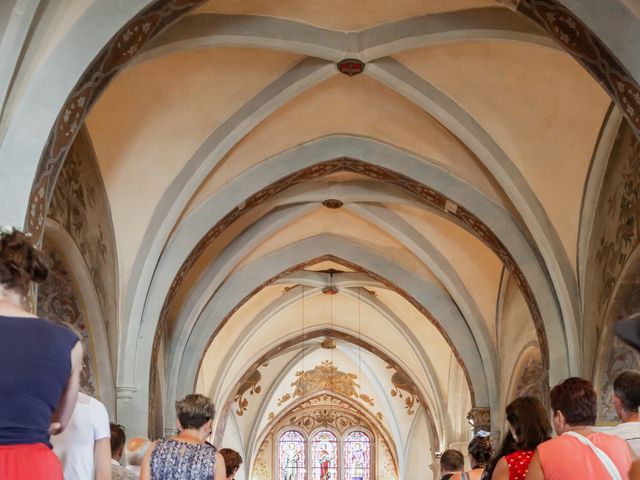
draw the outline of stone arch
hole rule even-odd
[[[523,347],[517,359],[513,371],[513,375],[509,383],[506,399],[507,404],[516,398],[523,396],[532,396],[536,398],[546,405],[548,402],[548,389],[546,379],[546,373],[543,368],[541,354],[539,346],[535,342],[531,342]]]
[[[83,369],[82,379],[84,390],[88,393],[101,399],[111,414],[115,415],[116,408],[115,379],[113,373],[108,338],[108,334],[96,290],[84,259],[75,242],[62,226],[48,219],[44,246],[46,251],[58,258],[54,258],[54,270],[67,270],[65,278],[51,277],[56,284],[50,289],[42,288],[38,291],[42,300],[38,304],[38,313],[46,318],[65,321],[75,326],[82,332],[84,339],[85,355],[84,362],[89,364],[90,368]],[[65,281],[72,283],[67,288],[61,284]],[[56,267],[59,262],[62,267]]]
[[[369,295],[359,295],[348,287],[342,287],[349,282],[342,282],[338,280],[334,284],[346,295],[355,298],[370,306],[386,318],[403,334],[417,357],[421,360],[422,367],[427,374],[427,380],[428,384],[425,388],[426,399],[432,421],[436,431],[441,432],[440,437],[446,441],[447,434],[446,429],[442,420],[445,416],[446,408],[442,392],[435,380],[435,371],[431,362],[419,344],[418,340],[402,324],[401,320],[397,317],[383,305],[376,304],[377,299]],[[294,272],[291,277],[285,277],[274,282],[274,284],[281,282],[295,282],[301,285],[310,285],[310,290],[305,291],[300,287],[293,288],[287,292],[280,298],[273,302],[256,315],[253,321],[244,330],[240,338],[249,338],[250,332],[292,304],[304,298],[308,299],[321,293],[321,288],[313,286],[313,283],[298,276],[298,272]],[[231,354],[226,356],[223,364],[228,365],[237,360],[234,353],[241,349],[243,345],[238,345]],[[173,423],[173,417],[167,416],[165,421],[169,424]],[[369,278],[370,286],[381,286]],[[221,375],[222,378],[228,375],[228,369],[224,369]],[[173,398],[168,398],[167,403],[173,402]],[[211,391],[212,399],[215,392]]]
[[[378,420],[350,399],[336,392],[322,391],[311,396],[300,399],[279,414],[265,430],[260,433],[257,444],[262,446],[257,451],[256,458],[251,458],[251,470],[253,471],[254,463],[270,437],[277,438],[281,432],[292,430],[300,432],[307,442],[311,439],[312,433],[294,425],[290,425],[287,421],[296,412],[307,409],[315,401],[322,398],[331,398],[336,402],[342,404],[340,410],[344,410],[345,405],[351,415],[357,415],[363,419],[364,424],[360,426],[364,431],[376,438],[388,449],[395,467],[399,468],[398,448],[386,429]],[[359,427],[348,427],[344,431],[341,437],[335,428],[330,428],[340,439]],[[315,428],[316,432],[320,428]]]
[[[136,63],[185,50],[221,46],[238,46],[250,48],[266,48],[293,52],[334,62],[350,56],[369,61],[405,50],[441,43],[486,39],[515,41],[536,44],[550,48],[559,49],[558,45],[525,19],[506,10],[493,8],[477,8],[468,10],[442,13],[415,17],[372,27],[356,32],[339,32],[293,20],[253,15],[200,14],[183,19],[147,45],[134,61]]]
[[[331,235],[319,235],[281,249],[256,261],[232,275],[218,290],[215,297],[210,299],[193,328],[180,358],[172,363],[170,377],[179,379],[174,392],[178,396],[192,390],[200,362],[211,341],[234,312],[246,301],[267,285],[308,264],[316,263],[320,259],[329,259],[355,270],[360,270],[403,296],[435,325],[449,342],[467,376],[467,380],[473,403],[488,404],[488,388],[482,359],[468,326],[453,302],[435,286],[421,280],[413,274],[378,254],[356,244]],[[289,265],[288,270],[282,271],[282,265]]]
[[[351,209],[359,213],[364,212],[364,218],[386,229],[391,229],[398,234],[400,241],[432,270],[447,289],[469,325],[480,350],[489,387],[489,406],[497,406],[496,377],[497,379],[495,353],[481,314],[475,302],[463,285],[455,270],[429,241],[420,236],[408,225],[385,207],[366,203],[385,200],[387,196],[393,201],[393,192],[386,193],[385,189],[379,189],[369,197],[360,195],[358,197],[363,203],[349,203],[357,199],[347,193],[348,188],[341,184],[332,189],[333,193],[344,200],[346,209]],[[206,270],[187,298],[185,311],[181,311],[174,323],[175,340],[168,345],[168,363],[173,364],[179,361],[179,357],[185,346],[190,329],[207,302],[234,268],[234,259],[251,250],[273,230],[279,228],[286,221],[292,221],[308,211],[309,207],[303,204],[299,196],[295,195],[286,200],[292,204],[287,211],[278,210],[266,215],[236,238]],[[286,277],[287,281],[318,286],[326,279],[320,277],[314,284],[313,280],[295,272]],[[328,188],[323,184],[313,185],[312,191],[303,194],[307,201],[314,202],[313,191],[324,195]],[[362,278],[362,284],[376,284],[369,279]],[[171,378],[168,387],[174,389]],[[393,316],[393,312],[386,312],[387,316]],[[359,190],[363,190],[365,186],[359,185]],[[325,197],[318,197],[318,203]],[[282,305],[288,305],[288,300]]]
[[[605,86],[614,99],[623,107],[633,123],[636,133],[638,132],[638,120],[626,107],[635,105],[634,95],[639,91],[637,81],[625,71],[624,66],[614,57],[608,51],[601,40],[586,29],[579,31],[593,47],[596,55],[588,55],[576,48],[570,43],[576,40],[576,31],[567,31],[570,24],[566,19],[577,20],[579,28],[583,28],[583,23],[568,10],[555,1],[549,0],[526,0],[516,3],[520,11],[540,23],[550,31],[558,34],[558,41],[563,42],[560,33],[569,37],[564,46],[586,66]],[[26,155],[17,155],[30,163],[25,167],[18,183],[5,190],[10,198],[16,194],[18,208],[13,204],[6,218],[20,218],[27,211],[24,197],[25,185],[35,178],[32,190],[32,204],[34,214],[30,213],[26,223],[26,229],[40,235],[47,206],[47,192],[51,190],[49,182],[55,179],[57,164],[64,160],[64,154],[52,157],[47,152],[41,159],[41,173],[33,174],[36,170],[34,163],[39,155],[36,151],[38,147],[30,148]],[[84,77],[73,92],[66,106],[73,106],[78,113],[75,118],[81,121],[85,112],[78,111],[76,101],[84,97],[75,94],[87,85]],[[12,150],[16,145],[16,139],[10,136],[11,142],[2,151],[4,159],[6,152],[10,158],[17,150]],[[74,124],[65,126],[59,116],[53,131],[73,133],[67,128]],[[546,23],[542,15],[545,8],[552,13],[560,12],[561,15]],[[172,6],[178,8],[188,8],[198,3],[174,0]],[[46,143],[46,151],[50,151],[56,138],[54,133]],[[118,57],[121,62],[111,73],[115,75],[127,59],[123,57]],[[41,135],[49,127],[38,124],[38,130]],[[604,64],[608,67],[609,77],[603,78]],[[170,2],[156,2],[151,6],[156,7],[161,4],[166,4]],[[2,174],[0,178],[11,178],[12,182],[15,177]],[[620,80],[621,87],[616,87],[613,80]],[[146,5],[146,2],[138,2],[135,6]],[[22,122],[16,129],[24,127],[26,123]],[[115,43],[115,38],[113,44],[106,49],[108,52]],[[62,143],[57,146],[64,148],[66,144]],[[91,8],[91,12],[95,14],[98,11]],[[620,7],[620,2],[615,2],[615,6]],[[127,18],[123,12],[122,18]],[[2,183],[3,188],[8,184]],[[145,10],[141,15],[149,12]]]
[[[499,225],[500,221],[513,222],[509,217],[505,218],[500,208],[466,184],[460,184],[456,178],[432,164],[428,164],[410,155],[376,142],[359,140],[348,136],[341,138],[321,139],[285,152],[246,172],[221,192],[220,201],[210,199],[209,203],[218,213],[200,208],[188,218],[192,220],[200,214],[210,222],[212,218],[220,218],[228,208],[232,212],[226,216],[207,234],[201,221],[197,220],[186,230],[184,224],[179,227],[156,271],[157,287],[153,286],[148,298],[155,298],[153,290],[159,288],[168,292],[175,292],[186,271],[195,260],[194,255],[178,270],[181,257],[171,259],[174,248],[199,252],[244,210],[253,206],[258,197],[260,202],[300,181],[310,174],[316,177],[343,165],[356,166],[356,171],[375,178],[394,178],[393,184],[417,193],[428,202],[435,202],[436,208],[480,234],[514,273],[527,298],[542,339],[540,345],[546,345],[546,337],[532,292],[541,292],[549,288],[544,274],[533,273],[529,278],[530,286],[517,265],[522,264],[525,269],[537,269],[535,255],[523,247],[528,241],[514,242],[514,234],[519,235],[519,227]],[[280,179],[278,183],[265,188],[256,195],[248,200],[238,196],[239,191],[236,185],[245,182],[254,188],[280,176],[295,163],[310,163],[306,174],[300,171]],[[410,172],[415,178],[425,178],[432,184],[442,185],[443,190],[453,196],[455,214],[444,209],[447,198],[417,182],[379,166],[387,164]],[[140,327],[149,328],[165,315],[152,302],[147,304],[157,312],[148,311]],[[491,227],[481,226],[474,214],[458,206],[458,201],[471,197],[475,199],[463,201],[487,219]],[[342,155],[346,152],[358,157],[366,153],[370,163],[346,159],[317,163],[323,159]],[[558,315],[553,304],[544,301],[541,306],[549,312],[544,319],[549,322]],[[128,336],[133,341],[139,338],[150,338],[151,332],[141,335],[137,327],[133,324]],[[553,327],[551,322],[547,327],[559,333],[548,336],[553,340],[562,342],[564,327]],[[507,253],[503,245],[490,229],[506,234],[498,236],[510,242],[511,253]],[[570,355],[564,346],[551,350],[556,355]],[[148,355],[152,348],[135,348],[138,355]],[[525,255],[527,260],[514,261],[510,254]],[[122,372],[131,375],[136,369],[124,368]],[[555,298],[548,289],[542,298]],[[167,307],[169,298],[163,292],[159,298],[167,298],[163,312]],[[125,379],[125,389],[132,385],[132,379]],[[560,370],[553,368],[556,375],[565,376]],[[177,279],[170,288],[168,282],[173,278]],[[189,236],[182,237],[182,230],[189,232]],[[193,238],[203,238],[197,245]],[[166,267],[178,273],[168,273]],[[306,148],[310,153],[302,155]],[[125,350],[133,350],[125,345]],[[241,207],[231,208],[235,204]]]
[[[266,179],[257,180],[262,175],[261,170],[273,178],[282,173],[276,170],[277,165],[293,165],[291,159],[295,158],[299,165],[304,157],[309,157],[309,162],[316,162],[325,158],[331,158],[346,153],[352,156],[364,156],[361,152],[366,149],[368,159],[372,162],[393,165],[397,169],[411,171],[413,175],[417,175],[416,169],[425,171],[424,179],[428,178],[431,184],[441,186],[444,190],[453,194],[464,188],[462,184],[456,188],[452,188],[452,182],[455,178],[439,169],[432,165],[426,165],[422,162],[409,155],[376,142],[349,137],[332,137],[315,141],[279,155],[266,164],[252,169],[238,179],[237,183],[246,183],[254,186],[264,184]],[[510,232],[503,237],[512,242],[509,248],[514,251],[527,244],[526,239],[519,240],[521,247],[516,247],[511,238],[519,230],[514,226],[497,227],[496,220],[490,216],[505,216],[482,195],[476,195],[472,203],[477,203],[477,211],[489,221],[494,223],[490,226],[496,231]],[[208,210],[208,205],[219,211],[230,207],[237,200],[230,200],[239,187],[230,184],[228,193],[224,191],[220,193],[220,197],[228,200],[229,206],[222,206],[220,202],[213,198],[195,212],[187,219],[186,223],[191,223],[195,226],[200,223],[198,216],[210,219],[219,215],[212,210]],[[180,237],[183,226],[179,227],[173,242],[165,252],[168,257]],[[516,263],[528,264],[535,255],[528,260],[521,260]],[[175,275],[162,274],[165,281]],[[454,197],[455,202],[460,201],[462,197]],[[513,222],[506,217],[504,221],[508,223]],[[129,337],[136,338],[132,330]],[[189,229],[191,238],[193,239],[193,231]],[[463,196],[467,197],[472,192],[468,192]],[[252,202],[242,203],[243,207]],[[344,145],[340,144],[339,140],[344,140]],[[197,237],[205,234],[204,230]],[[265,198],[263,193],[260,198]]]
[[[626,318],[640,310],[640,247],[636,247],[629,257],[617,281],[604,314],[605,321],[600,336],[593,375],[593,384],[600,386],[599,392],[598,415],[601,420],[608,421],[614,421],[617,417],[612,406],[612,384],[616,376],[624,370],[640,370],[640,354],[615,336],[614,327],[616,321]]]

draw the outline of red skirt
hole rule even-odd
[[[63,480],[62,468],[58,459],[49,447],[41,443],[32,444],[0,446],[0,480]]]

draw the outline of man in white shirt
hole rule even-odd
[[[97,400],[85,394],[80,393],[71,419],[66,429],[61,434],[50,437],[54,452],[62,463],[65,480],[109,480],[111,476],[110,428],[108,414],[103,404]]]
[[[640,416],[639,412],[640,404],[640,372],[634,371],[624,371],[617,376],[613,384],[613,405],[618,417],[623,421],[618,426],[605,428],[601,427],[596,430],[618,436],[626,440],[629,445],[636,455],[640,457]]]
[[[124,450],[126,469],[133,472],[139,477],[142,463],[145,454],[151,443],[149,439],[142,437],[134,437],[128,441]]]

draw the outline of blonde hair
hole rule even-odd
[[[210,398],[200,394],[189,394],[183,399],[176,402],[176,413],[181,426],[185,429],[193,428],[198,429],[208,421],[213,419],[215,415],[215,406]]]

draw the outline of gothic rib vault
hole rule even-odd
[[[48,283],[36,300],[41,314],[72,321],[84,330],[89,353],[83,384],[101,398],[128,431],[158,436],[174,429],[173,401],[194,390],[210,395],[219,407],[214,441],[238,449],[246,460],[240,478],[260,480],[279,470],[272,454],[279,430],[290,424],[311,437],[315,428],[331,428],[345,437],[358,423],[375,439],[375,472],[382,478],[413,479],[430,468],[438,452],[469,441],[468,413],[477,428],[503,429],[503,406],[517,394],[545,396],[548,386],[570,375],[588,376],[602,389],[602,420],[612,415],[606,397],[614,371],[638,364],[638,358],[613,341],[610,327],[618,316],[632,310],[640,207],[632,193],[638,182],[637,58],[629,56],[622,40],[639,25],[630,2],[612,0],[611,19],[627,14],[623,27],[616,32],[578,2],[467,0],[330,1],[188,0],[77,1],[64,6],[43,0],[34,12],[9,1],[16,13],[1,31],[0,56],[15,68],[9,77],[0,71],[3,93],[0,142],[0,222],[25,226],[56,256],[55,277],[63,288]],[[364,70],[354,77],[341,74],[335,63],[346,58],[364,61]],[[18,44],[23,53],[14,59],[7,47]]]

